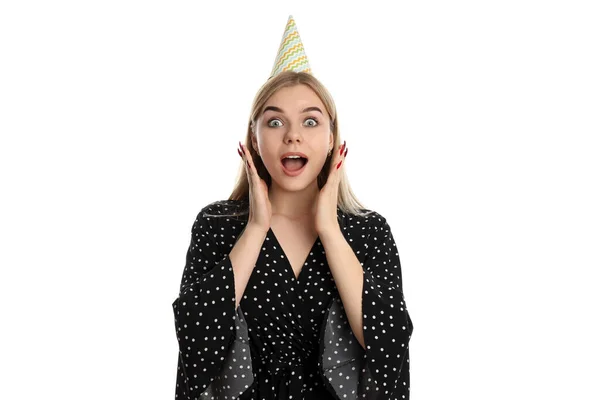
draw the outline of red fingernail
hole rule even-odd
[[[340,151],[340,156],[344,150],[346,143],[345,145],[345,141],[344,144],[341,146]]]
[[[348,148],[347,147],[344,155],[345,158],[348,152]]]
[[[337,166],[336,169],[339,169],[342,163],[342,161],[340,161]]]
[[[244,158],[243,157],[241,152],[238,148],[237,151],[240,156],[240,157]]]

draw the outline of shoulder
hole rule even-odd
[[[240,200],[217,200],[203,206],[198,213],[194,222],[193,229],[200,229],[207,232],[220,233],[224,231],[229,231],[234,226],[247,222],[248,218],[248,203]]]
[[[347,224],[356,225],[360,225],[366,230],[370,231],[374,230],[376,231],[387,225],[387,221],[385,217],[380,213],[374,210],[369,209],[365,208],[360,208],[360,214],[340,212],[341,216],[345,220]]]
[[[374,242],[379,241],[382,237],[386,237],[391,230],[388,224],[386,217],[379,212],[371,209],[361,208],[358,213],[348,212],[342,212],[338,206],[339,223],[343,233],[346,238],[356,251],[362,251],[364,247],[371,246]]]
[[[237,216],[242,215],[247,212],[248,206],[248,202],[241,200],[218,200],[210,203],[201,208],[200,212],[198,214],[199,217],[207,218],[216,217],[222,217]]]

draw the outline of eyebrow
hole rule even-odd
[[[284,113],[284,112],[281,108],[274,106],[268,106],[266,107],[265,107],[262,113],[263,115],[266,111],[271,110],[277,112]],[[323,113],[320,108],[319,108],[315,106],[310,106],[312,107],[307,107],[302,110],[301,113],[304,113],[310,111],[317,111],[323,114]]]

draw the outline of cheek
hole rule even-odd
[[[265,140],[263,139],[259,146],[260,153],[263,159],[270,160],[274,158],[278,158],[278,154],[277,152],[279,151],[277,145],[274,143],[270,143],[269,140]]]

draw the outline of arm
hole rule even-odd
[[[364,324],[363,329],[366,351],[365,358],[371,373],[374,377],[379,391],[387,395],[391,393],[409,399],[409,380],[408,349],[409,341],[413,331],[413,324],[407,309],[403,293],[401,265],[397,247],[390,226],[384,217],[378,215],[372,222],[372,231],[369,237],[365,267],[364,286],[362,299],[363,317]]]
[[[369,224],[369,235],[365,243],[365,253],[362,265],[347,242],[342,242],[339,236],[341,232],[327,234],[322,238],[330,265],[340,296],[332,305],[328,312],[322,329],[321,348],[324,375],[331,390],[341,399],[357,396],[366,400],[378,400],[382,398],[409,398],[409,385],[408,344],[413,328],[406,306],[402,289],[402,277],[399,257],[390,226],[382,216],[376,213],[364,222]]]
[[[363,333],[362,301],[363,281],[363,267],[345,238],[341,231],[337,230],[323,234],[321,240],[324,246],[329,266],[333,276],[348,319],[352,330],[359,344],[365,349]]]
[[[252,384],[253,376],[247,327],[241,311],[238,305],[259,252],[261,243],[258,230],[247,226],[243,233],[229,254],[225,253],[217,240],[219,229],[219,218],[205,216],[203,208],[194,222],[180,288],[179,295],[172,305],[179,348],[176,394],[177,398],[188,399],[199,399],[201,394],[209,396],[225,395],[234,398],[238,396]],[[229,373],[234,366],[238,374]]]
[[[245,228],[241,235],[229,254],[230,259],[233,267],[235,282],[235,291],[236,295],[235,304],[237,310],[242,297],[259,255],[261,247],[266,237],[266,231],[249,223]]]

